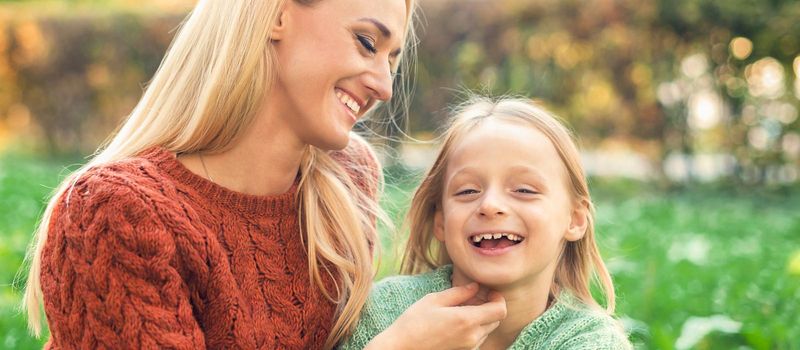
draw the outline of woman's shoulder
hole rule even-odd
[[[73,175],[58,201],[58,213],[68,213],[72,216],[79,214],[93,216],[98,212],[119,211],[131,212],[154,211],[158,209],[170,209],[167,198],[169,193],[174,192],[174,186],[154,161],[152,153],[162,151],[150,149],[140,154],[119,160],[93,166]]]
[[[364,137],[354,132],[350,132],[350,140],[348,144],[343,150],[331,151],[331,156],[338,161],[346,163],[352,163],[363,166],[372,167],[379,167],[376,154],[372,146],[364,138]]]
[[[382,169],[380,163],[374,150],[370,144],[361,136],[351,131],[349,143],[344,149],[330,152],[330,156],[339,163],[358,186],[367,191],[370,196],[375,196],[379,187]]]

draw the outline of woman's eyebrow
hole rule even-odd
[[[386,39],[391,38],[392,34],[392,33],[388,28],[388,27],[378,20],[373,18],[360,18],[359,21],[372,23],[372,24],[376,26],[381,33]]]
[[[358,21],[371,23],[377,28],[385,39],[389,39],[392,37],[392,33],[387,26],[377,19],[365,17],[366,18],[360,18]],[[398,57],[401,53],[401,49],[397,49],[389,54],[393,57]]]

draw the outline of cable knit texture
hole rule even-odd
[[[526,349],[531,350],[627,350],[632,348],[618,322],[601,310],[595,310],[585,305],[569,293],[563,291],[554,304],[540,316],[522,330],[509,349],[518,350]],[[386,278],[375,285],[362,312],[361,317],[353,334],[339,346],[339,350],[363,349],[369,341],[391,325],[407,308],[427,294],[442,291],[451,287],[452,265],[446,265],[436,270],[424,274],[411,276],[397,276]]]
[[[189,171],[170,152],[155,146],[134,157],[92,169],[78,180],[72,190],[60,198],[49,226],[49,236],[42,254],[42,289],[51,336],[46,349],[145,349],[164,348],[187,349],[320,349],[329,334],[336,308],[309,279],[307,258],[298,223],[297,182],[286,193],[273,196],[253,196],[231,191]],[[379,168],[372,152],[363,140],[354,137],[346,149],[332,154],[361,188],[375,196]],[[325,284],[333,286],[334,281],[328,276]]]

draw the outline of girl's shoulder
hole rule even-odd
[[[590,308],[574,310],[571,318],[569,318],[567,323],[563,326],[565,334],[569,334],[569,339],[564,342],[563,349],[589,349],[612,350],[625,350],[632,349],[630,342],[621,322],[615,318],[601,310],[595,310]]]
[[[430,293],[442,291],[451,287],[450,277],[452,273],[452,265],[445,265],[435,270],[420,274],[414,275],[400,275],[387,277],[376,283],[373,288],[371,298],[383,301],[395,299],[402,300],[411,300],[415,301]]]
[[[615,350],[625,350],[632,349],[631,345],[621,323],[604,310],[596,306],[586,305],[571,294],[563,292],[554,305],[522,331],[512,349],[562,349],[579,350],[586,349]]]

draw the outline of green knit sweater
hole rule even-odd
[[[616,350],[631,349],[631,345],[617,321],[602,311],[593,309],[585,305],[569,293],[565,292],[558,297],[556,302],[540,316],[522,330],[509,349]],[[384,279],[375,285],[365,305],[353,334],[339,345],[339,349],[363,349],[369,341],[391,325],[407,308],[427,294],[442,291],[451,287],[452,265],[446,265],[428,273],[412,276],[395,276]]]

